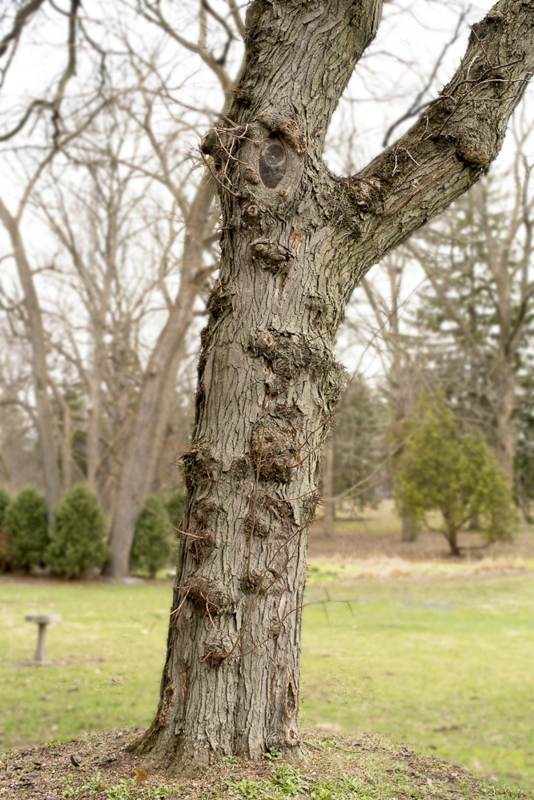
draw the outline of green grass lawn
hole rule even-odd
[[[16,584],[0,581],[0,743],[10,746],[45,740],[73,738],[85,730],[149,723],[157,704],[160,674],[164,660],[168,615],[172,593],[170,585],[121,586],[73,583],[38,585],[32,581]],[[36,625],[24,622],[24,614],[34,612],[60,613],[63,623],[47,627],[48,658],[65,663],[49,667],[37,668],[15,664],[33,658],[37,636]]]
[[[340,566],[317,568],[308,590],[309,606],[305,609],[303,635],[302,720],[307,723],[346,730],[378,732],[470,768],[534,786],[534,579],[529,573],[513,577],[433,581],[375,582],[347,578],[334,582]],[[149,723],[155,710],[166,639],[167,616],[171,598],[170,585],[125,586],[18,583],[0,579],[0,745],[11,746],[44,740],[73,738],[85,730]],[[24,614],[37,611],[60,613],[64,623],[48,628],[49,657],[65,662],[61,665],[38,669],[15,664],[32,658],[36,639],[36,627],[24,622]]]
[[[379,732],[472,769],[534,784],[534,578],[528,574],[515,577],[399,583],[333,583],[326,588],[320,584],[310,585],[307,599],[318,601],[330,597],[332,601],[354,598],[354,603],[314,603],[305,610],[303,633],[302,719],[310,724],[332,724],[343,729]]]

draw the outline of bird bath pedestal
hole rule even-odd
[[[29,622],[35,622],[38,626],[38,636],[37,647],[34,658],[33,664],[36,666],[46,666],[52,663],[48,658],[46,646],[46,629],[48,624],[61,621],[61,616],[57,614],[27,614],[24,619]]]

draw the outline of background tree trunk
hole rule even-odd
[[[333,537],[334,533],[335,511],[334,484],[334,444],[332,436],[326,443],[324,449],[324,470],[322,499],[323,513],[323,524],[324,532],[328,537]]]
[[[114,577],[119,578],[129,574],[129,556],[133,541],[136,520],[145,497],[149,492],[156,470],[169,417],[170,405],[176,376],[185,345],[186,336],[193,319],[195,303],[203,284],[202,257],[211,208],[215,192],[213,180],[207,170],[198,189],[188,218],[182,265],[180,287],[166,324],[160,335],[146,369],[132,428],[131,438],[121,473],[109,544],[114,554],[108,572]]]
[[[407,515],[402,517],[402,524],[401,541],[407,543],[414,542],[417,538],[417,530],[414,521],[413,517]]]
[[[60,498],[61,486],[55,436],[56,423],[48,390],[48,374],[46,360],[46,350],[41,311],[30,266],[19,230],[19,220],[10,214],[4,203],[0,199],[0,218],[10,238],[14,258],[23,292],[26,322],[32,357],[32,372],[34,383],[36,411],[43,471],[49,526],[54,524],[53,510]]]

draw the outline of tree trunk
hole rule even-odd
[[[417,529],[414,520],[412,516],[407,515],[402,518],[402,526],[401,541],[407,543],[416,541],[417,537]]]
[[[323,515],[323,526],[324,534],[331,538],[334,536],[335,509],[334,486],[334,444],[332,436],[325,445],[324,450],[324,472],[322,497]]]
[[[510,251],[510,230],[496,231],[490,223],[488,194],[483,181],[477,188],[475,196],[484,231],[488,262],[495,282],[495,300],[499,329],[496,361],[493,378],[495,390],[494,406],[496,421],[496,454],[500,465],[513,484],[514,476],[514,463],[516,439],[513,422],[515,406],[515,385],[514,366],[521,341],[521,333],[525,320],[518,311],[517,306],[523,304],[525,292],[525,275],[520,283],[520,297],[515,296]],[[519,207],[517,192],[520,191],[522,200],[526,187],[519,188],[516,174],[516,208]],[[509,226],[511,230],[517,231],[516,223],[513,219]],[[530,240],[529,226],[527,224],[526,239]],[[528,216],[522,208],[525,223]]]
[[[448,526],[444,534],[447,541],[449,545],[451,555],[457,557],[461,554],[457,539],[457,530]]]
[[[0,199],[0,218],[10,238],[14,258],[23,292],[26,323],[32,358],[32,373],[35,395],[35,403],[47,506],[48,522],[51,527],[54,523],[53,510],[61,496],[60,479],[55,436],[56,423],[48,390],[48,374],[46,362],[46,350],[41,312],[30,266],[19,230],[19,220],[11,215]]]
[[[105,326],[104,322],[106,309],[98,309],[93,312],[93,361],[88,378],[87,431],[87,467],[86,471],[87,483],[90,489],[97,494],[99,493],[98,478],[98,468],[100,460],[101,410],[103,370],[106,357],[104,338]],[[105,288],[110,292],[110,285]]]
[[[72,487],[72,414],[71,409],[53,378],[49,377],[49,382],[53,391],[62,414],[62,433],[60,450],[61,454],[61,464],[62,494],[64,494]]]
[[[122,469],[109,543],[113,554],[108,573],[115,578],[121,578],[129,573],[129,558],[134,536],[136,520],[145,498],[150,490],[169,416],[173,389],[179,364],[179,357],[182,351],[183,342],[180,337],[185,335],[188,325],[173,326],[174,318],[183,316],[179,312],[171,315],[148,364],[135,414],[130,441]]]
[[[192,321],[196,298],[201,287],[203,241],[214,195],[213,179],[207,172],[200,184],[188,220],[181,275],[180,289],[165,326],[147,365],[136,411],[130,442],[122,469],[109,543],[113,553],[112,560],[108,571],[113,577],[120,578],[128,574],[130,552],[133,541],[136,519],[145,497],[150,489],[156,469],[169,416],[174,384],[185,343],[185,337]]]
[[[498,394],[495,405],[496,421],[496,454],[500,465],[512,483],[514,478],[514,464],[516,440],[513,419],[515,408],[515,380],[512,360],[515,354],[511,353],[511,358],[501,353],[497,367],[496,386]]]
[[[256,760],[269,749],[292,751],[300,742],[297,725],[301,619],[308,529],[318,498],[322,446],[345,373],[335,361],[332,350],[336,330],[355,284],[378,259],[473,184],[499,150],[508,118],[532,67],[534,51],[534,1],[523,6],[504,0],[496,7],[511,18],[505,25],[499,15],[477,26],[461,68],[442,96],[403,138],[352,179],[336,179],[321,162],[324,137],[333,112],[356,63],[377,30],[381,0],[328,0],[306,3],[275,0],[254,0],[247,13],[246,64],[231,112],[204,141],[220,191],[223,218],[220,279],[211,297],[209,323],[203,332],[193,445],[183,458],[188,494],[159,706],[156,718],[138,746],[150,763],[164,765],[176,772],[194,770],[229,752]],[[514,84],[487,82],[487,60],[498,54]],[[473,97],[500,102],[473,102]]]
[[[377,302],[376,291],[368,279],[362,279],[362,285],[374,314],[390,359],[388,374],[388,389],[392,410],[392,421],[390,429],[391,438],[397,443],[396,451],[391,460],[394,474],[399,459],[403,451],[403,444],[404,435],[403,424],[410,415],[413,408],[417,392],[414,383],[414,370],[409,368],[408,360],[404,351],[400,331],[399,294],[405,265],[392,255],[384,260],[389,280],[389,301],[386,314],[381,304]],[[409,516],[402,518],[401,542],[414,542],[417,537],[417,530],[413,519]]]

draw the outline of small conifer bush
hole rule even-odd
[[[3,517],[3,525],[8,534],[9,540],[5,553],[5,566],[11,569],[21,569],[29,572],[33,568],[45,566],[44,555],[50,541],[47,514],[47,507],[45,497],[33,487],[28,487],[21,490],[5,509]]]
[[[151,577],[155,577],[157,571],[168,564],[172,552],[170,536],[172,528],[164,498],[156,494],[152,494],[145,499],[144,507],[139,514],[137,519],[134,540],[130,558],[130,569],[134,571],[147,571]]]
[[[442,396],[435,399],[421,397],[405,429],[406,441],[395,477],[395,497],[397,509],[402,516],[410,515],[418,527],[440,532],[447,540],[452,554],[458,555],[461,549],[458,543],[458,533],[476,519],[478,532],[486,543],[510,540],[520,520],[514,504],[511,484],[480,431],[473,427],[466,431],[462,430]],[[429,524],[428,513],[440,511],[441,524]]]
[[[66,494],[57,506],[54,513],[56,529],[51,532],[51,542],[46,553],[46,564],[55,574],[75,579],[86,570],[94,568],[102,569],[108,561],[112,553],[105,541],[106,524],[97,496],[83,484],[76,484]]]

